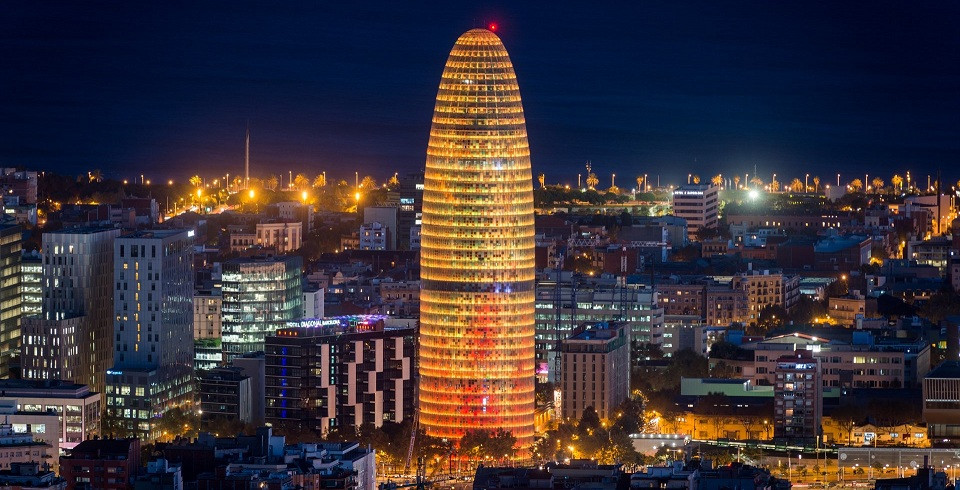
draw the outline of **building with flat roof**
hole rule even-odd
[[[716,228],[718,219],[719,203],[718,193],[719,188],[710,184],[684,184],[674,190],[672,194],[672,202],[673,215],[687,221],[687,235],[690,240],[695,240],[697,232],[702,229]]]
[[[630,331],[631,349],[638,351],[646,344],[662,345],[664,326],[664,311],[658,300],[660,292],[648,287],[629,285],[625,288],[615,287],[611,284],[581,283],[573,291],[568,278],[562,278],[561,287],[557,290],[555,281],[541,280],[537,283],[535,309],[536,331],[535,337],[537,376],[543,380],[555,381],[555,371],[558,337],[562,340],[579,325],[615,320],[625,322]],[[636,356],[631,355],[631,359],[636,362]]]
[[[774,394],[775,411],[774,416],[774,438],[807,443],[815,442],[822,433],[823,401],[823,389],[820,360],[807,350],[797,350],[794,354],[782,355],[776,359]]]
[[[113,315],[114,277],[113,242],[120,235],[121,229],[86,227],[66,229],[44,233],[42,239],[43,271],[43,299],[41,315],[25,320],[21,357],[23,377],[29,379],[62,379],[90,386],[92,390],[101,393],[105,390],[105,373],[112,366],[114,348]]]
[[[560,386],[561,390],[561,408],[560,412],[565,419],[579,419],[586,408],[593,407],[601,419],[611,418],[612,412],[628,398],[630,385],[630,357],[629,326],[623,323],[602,323],[586,324],[579,327],[566,339],[561,343],[562,367]]]
[[[71,449],[84,440],[99,434],[102,408],[101,393],[90,392],[89,386],[76,384],[67,381],[49,380],[14,380],[0,380],[0,403],[10,404],[18,411],[37,413],[52,412],[56,414],[60,437],[59,448],[63,450]]]
[[[154,439],[159,435],[155,427],[157,419],[172,408],[193,404],[193,307],[193,230],[141,230],[118,238],[114,241],[114,281],[116,285],[113,298],[115,347],[113,367],[107,371],[106,402],[107,411],[118,424],[110,430],[115,434],[134,436],[144,440]]]
[[[960,439],[960,361],[944,361],[924,377],[922,386],[923,400],[923,421],[927,423],[930,438],[935,440],[946,439],[955,440]]]
[[[243,354],[263,350],[265,337],[286,326],[287,322],[303,318],[302,257],[292,256],[266,256],[239,258],[222,263],[222,344],[225,362]]]
[[[243,374],[243,369],[236,367],[222,367],[200,372],[197,377],[198,397],[201,413],[201,420],[206,421],[217,419],[237,420],[247,423],[252,423],[252,400],[251,381],[250,377]]]
[[[304,428],[324,432],[339,426],[358,427],[366,423],[380,426],[384,421],[401,422],[413,415],[413,376],[416,329],[412,327],[385,327],[385,317],[378,314],[320,319],[309,319],[291,323],[266,339],[265,373],[266,420],[276,425],[297,424]]]
[[[10,470],[16,463],[44,463],[56,455],[56,449],[46,442],[36,440],[32,432],[17,432],[9,422],[0,423],[0,470]]]
[[[42,314],[43,291],[42,287],[43,281],[42,255],[37,251],[26,251],[22,253],[21,262],[21,275],[20,279],[21,295],[21,304],[23,317],[36,316]]]
[[[61,477],[66,481],[68,490],[92,489],[105,490],[124,490],[131,489],[140,469],[140,441],[136,439],[95,439],[85,441],[78,445],[66,455],[60,457]]]
[[[216,288],[208,290],[199,290],[194,292],[193,297],[193,339],[220,339],[222,334],[222,298],[220,289]]]
[[[0,229],[0,378],[10,377],[9,368],[11,359],[19,353],[21,342],[21,318],[23,314],[22,308],[21,283],[22,230],[20,226],[15,224],[1,224]]]
[[[37,462],[29,462],[25,463],[12,463],[9,470],[0,470],[0,488],[15,490],[63,490],[67,489],[65,480],[58,477],[55,471],[41,470],[41,464]]]

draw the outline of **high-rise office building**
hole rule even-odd
[[[300,256],[241,257],[225,262],[222,267],[222,344],[225,362],[244,354],[263,350],[265,337],[286,326],[287,322],[302,318],[303,313],[302,274],[302,260]]]
[[[688,184],[680,186],[673,191],[673,214],[687,221],[688,239],[695,240],[698,230],[708,228],[716,228],[718,220],[719,203],[718,192],[718,187],[708,184]]]
[[[43,291],[42,287],[43,281],[42,255],[37,251],[31,251],[22,253],[21,262],[21,277],[20,281],[21,291],[21,308],[24,317],[40,315],[42,313]]]
[[[151,440],[158,436],[154,427],[156,418],[170,409],[192,403],[193,381],[193,230],[150,230],[137,232],[117,238],[114,245],[114,274],[116,287],[113,298],[115,347],[113,368],[107,371],[106,400],[107,412],[120,425],[109,428],[115,433]]]
[[[622,287],[591,281],[580,281],[572,290],[570,281],[558,288],[555,281],[542,280],[537,284],[536,299],[536,344],[537,376],[540,381],[560,382],[556,378],[558,337],[561,341],[582,324],[594,324],[605,321],[620,321],[628,327],[631,341],[631,362],[638,362],[642,359],[634,353],[643,352],[646,344],[662,345],[664,330],[664,310],[658,303],[658,293],[649,287],[630,286]]]
[[[105,372],[113,365],[113,280],[113,242],[120,233],[120,229],[87,227],[66,229],[44,233],[42,240],[43,274],[42,283],[43,293],[42,312],[40,316],[27,318],[23,323],[23,341],[21,349],[23,376],[29,379],[61,379],[88,385],[94,392],[103,393],[105,386]]]
[[[21,279],[21,256],[22,234],[21,227],[15,224],[0,225],[0,379],[9,377],[9,361],[14,354],[19,352],[21,337],[22,300],[20,287]]]
[[[517,438],[519,448],[529,448],[534,436],[534,219],[530,155],[518,83],[508,54],[498,36],[486,29],[473,29],[460,36],[451,51],[441,78],[428,145],[424,183],[421,247],[421,302],[419,420],[429,435],[457,440],[468,430],[507,430]]]

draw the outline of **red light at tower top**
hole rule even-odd
[[[488,26],[488,30],[489,30],[492,32],[496,32],[498,29],[498,24],[494,22],[490,22]]]

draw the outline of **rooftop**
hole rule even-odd
[[[152,230],[140,230],[120,236],[118,239],[136,239],[153,238],[162,239],[175,236],[181,234],[185,234],[190,237],[192,230],[182,229],[154,229]]]
[[[960,378],[960,361],[945,361],[927,374],[925,378],[942,379],[953,379]]]

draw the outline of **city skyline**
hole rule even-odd
[[[948,172],[959,153],[955,138],[957,65],[946,61],[958,42],[947,31],[960,12],[953,6],[911,8],[880,4],[865,12],[853,6],[792,6],[760,4],[747,8],[641,5],[600,12],[583,8],[491,5],[474,11],[449,4],[435,9],[382,6],[260,10],[244,3],[228,14],[211,7],[196,7],[184,17],[146,6],[130,6],[107,13],[62,7],[40,11],[25,3],[13,9],[6,53],[16,74],[8,83],[0,158],[5,163],[78,174],[96,168],[117,179],[161,167],[186,176],[197,165],[236,175],[242,171],[245,124],[251,122],[251,169],[280,168],[309,173],[352,166],[374,173],[381,169],[408,171],[421,167],[432,88],[430,78],[443,60],[430,49],[469,27],[496,22],[524,65],[519,74],[532,87],[527,95],[534,173],[574,175],[590,159],[600,175],[645,173],[678,183],[688,171],[707,175],[719,167],[726,173],[784,173],[799,166],[826,177],[839,165],[852,174],[888,174],[908,168],[918,175]]]

